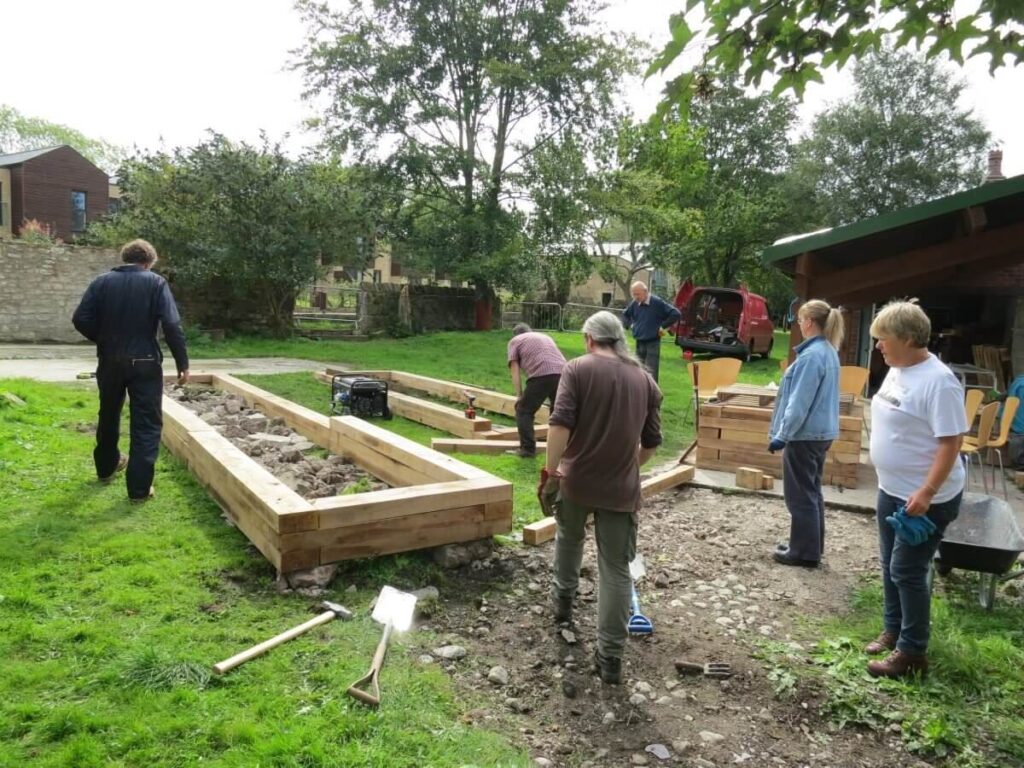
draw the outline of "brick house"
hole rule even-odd
[[[879,385],[886,368],[867,331],[875,311],[892,298],[916,297],[933,322],[933,350],[947,363],[972,363],[973,345],[992,345],[1011,349],[1013,375],[1024,373],[1024,175],[1005,179],[1000,170],[1002,152],[992,152],[987,182],[976,188],[847,225],[780,240],[762,252],[762,259],[794,277],[795,294],[802,300],[821,298],[846,311],[846,338],[839,354],[843,363],[871,368],[871,387]],[[797,324],[791,330],[791,348],[801,341]]]
[[[109,207],[109,179],[104,172],[70,146],[63,145],[0,156],[0,236],[18,235],[24,222],[34,220],[50,227],[52,235],[69,242],[85,231],[87,224],[107,214]]]

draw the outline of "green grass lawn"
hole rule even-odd
[[[366,610],[383,581],[407,589],[435,583],[444,591],[450,584],[422,556],[408,555],[346,565],[328,597],[357,611],[356,620],[324,626],[219,679],[210,679],[208,665],[310,618],[313,599],[276,594],[273,570],[236,530],[224,524],[218,508],[178,461],[162,452],[155,481],[158,497],[142,507],[128,504],[122,478],[108,487],[95,482],[91,461],[92,435],[75,427],[95,422],[96,398],[93,388],[0,380],[0,390],[13,392],[28,403],[19,408],[0,398],[0,606],[0,767],[29,766],[392,766],[527,765],[527,757],[500,736],[461,723],[459,713],[480,703],[455,699],[447,676],[434,666],[423,667],[396,642],[383,673],[384,706],[376,713],[348,700],[343,690],[367,668],[379,635]],[[343,591],[351,582],[360,588],[354,595]]]
[[[491,388],[511,394],[513,390],[508,373],[505,349],[511,334],[510,330],[475,333],[446,332],[400,339],[380,339],[364,342],[334,341],[313,341],[305,339],[278,340],[254,338],[237,338],[218,343],[204,343],[192,346],[189,351],[196,361],[192,367],[201,371],[203,358],[273,356],[292,357],[352,365],[367,369],[386,369],[401,370]],[[666,453],[678,452],[689,443],[693,436],[692,420],[687,419],[692,393],[685,364],[677,347],[666,340],[663,347],[660,371],[660,384],[665,396],[662,414]],[[787,350],[788,334],[777,332],[773,355],[770,359],[757,358],[743,365],[739,381],[764,384],[779,379],[778,361]],[[582,334],[552,332],[551,336],[569,360],[585,353]],[[307,399],[301,401],[313,407]]]

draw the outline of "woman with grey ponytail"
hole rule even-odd
[[[660,427],[661,392],[651,376],[627,349],[624,328],[616,316],[604,310],[589,317],[583,327],[587,354],[565,364],[549,424],[546,467],[541,471],[541,503],[555,507],[557,524],[552,613],[557,624],[571,622],[582,561],[587,517],[593,513],[598,554],[598,631],[595,667],[603,682],[616,685],[622,681],[621,658],[626,644],[631,588],[629,565],[635,554],[637,522],[640,499],[639,467],[654,454],[662,439]]]
[[[780,564],[810,567],[818,566],[823,551],[825,530],[824,503],[821,486],[826,454],[832,442],[839,435],[839,361],[837,350],[843,340],[844,324],[841,311],[820,300],[810,300],[800,307],[797,318],[804,341],[795,348],[796,358],[782,378],[769,431],[769,452],[783,451],[783,484],[785,500],[791,516],[789,541],[779,545],[772,556]]]

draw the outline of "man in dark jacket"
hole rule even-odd
[[[650,292],[646,284],[638,281],[631,286],[631,293],[633,300],[626,308],[623,315],[623,325],[631,330],[636,342],[636,355],[657,383],[659,375],[661,339],[666,329],[681,320],[681,314],[677,308]]]
[[[158,257],[152,245],[143,240],[135,240],[122,247],[121,259],[126,263],[98,277],[90,284],[73,316],[73,324],[82,335],[96,343],[98,360],[97,375],[100,403],[94,458],[97,475],[101,481],[108,482],[126,466],[127,494],[132,501],[143,502],[153,495],[152,483],[162,430],[163,357],[157,338],[157,326],[162,325],[166,341],[175,359],[179,385],[187,383],[189,362],[178,310],[165,278],[150,271]],[[130,449],[127,458],[118,449],[120,419],[126,393],[129,397],[130,417]]]

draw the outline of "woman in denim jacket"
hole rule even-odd
[[[795,348],[796,358],[786,371],[782,379],[769,431],[769,452],[783,450],[784,497],[791,516],[791,527],[788,543],[779,544],[772,557],[780,564],[817,567],[823,552],[825,531],[824,504],[821,485],[826,453],[839,432],[839,361],[837,350],[844,336],[844,323],[840,310],[821,300],[811,300],[801,306],[796,316],[804,341]]]

